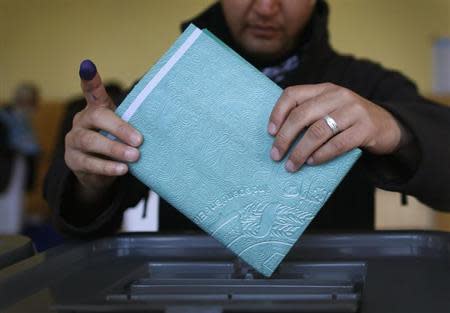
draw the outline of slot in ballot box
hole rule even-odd
[[[218,242],[209,236],[197,235],[164,235],[142,234],[124,235],[85,242],[72,242],[37,255],[0,271],[0,312],[16,312],[376,312],[450,312],[450,234],[435,232],[376,232],[371,233],[333,234],[308,234],[302,237],[270,278],[265,278],[235,256]]]

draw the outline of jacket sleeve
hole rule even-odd
[[[84,105],[73,103],[68,109],[61,125],[61,129],[54,153],[53,159],[45,179],[44,190],[44,196],[52,210],[52,216],[55,226],[65,235],[76,237],[95,237],[113,234],[120,227],[124,210],[137,204],[147,191],[146,187],[130,174],[124,176],[117,179],[113,185],[109,197],[105,198],[102,202],[95,207],[85,207],[75,198],[73,185],[77,182],[75,176],[65,163],[64,156],[65,151],[64,142],[65,135],[70,131],[74,115],[84,107]]]
[[[419,200],[437,210],[450,211],[450,146],[448,142],[450,135],[450,108],[433,102],[422,97],[413,83],[396,71],[384,71],[378,82],[370,100],[386,109],[409,131],[413,138],[411,143],[393,155],[384,156],[364,155],[367,166],[373,177],[375,184],[379,187],[387,190],[396,191],[415,196]]]

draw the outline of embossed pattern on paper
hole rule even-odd
[[[311,221],[359,156],[361,151],[356,149],[326,164],[312,167],[305,165],[298,173],[288,173],[284,168],[284,162],[273,162],[269,156],[273,138],[266,132],[269,115],[282,90],[252,66],[203,32],[197,40],[146,99],[130,121],[144,136],[140,161],[130,165],[132,173],[189,218],[264,275],[270,276]],[[191,26],[159,62],[142,79],[118,109],[119,116],[191,31]]]

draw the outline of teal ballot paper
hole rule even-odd
[[[259,272],[266,276],[271,275],[360,155],[361,150],[355,149],[326,164],[315,166],[304,165],[297,173],[289,173],[284,168],[285,161],[275,162],[270,157],[270,150],[274,139],[266,132],[271,111],[282,92],[278,86],[209,32],[190,25],[174,44],[137,84],[115,112],[142,133],[145,140],[140,148],[141,156],[137,162],[129,165],[131,173],[199,226]]]

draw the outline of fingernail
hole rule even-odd
[[[274,135],[276,134],[276,125],[272,122],[270,122],[268,128],[268,130],[269,134]]]
[[[309,165],[313,165],[314,163],[314,161],[312,157],[310,157],[308,158],[306,163]]]
[[[86,80],[92,80],[95,76],[97,72],[96,66],[95,65],[91,60],[87,59],[83,61],[82,61],[80,65],[79,71],[79,75],[81,79]]]
[[[270,155],[271,153],[271,158],[276,161],[279,161],[281,157],[280,158],[280,153],[278,149],[276,147],[272,147],[271,151]]]
[[[124,164],[120,164],[116,166],[116,173],[119,175],[125,174],[127,170],[127,166]]]
[[[141,135],[137,133],[133,133],[130,138],[132,144],[136,146],[139,146],[140,145],[142,141],[142,137]]]
[[[288,160],[285,165],[286,170],[290,172],[295,172],[296,170],[296,169],[293,162],[290,160]]]
[[[126,160],[130,161],[132,162],[137,160],[139,153],[137,149],[131,148],[127,148],[125,151],[125,156]]]

